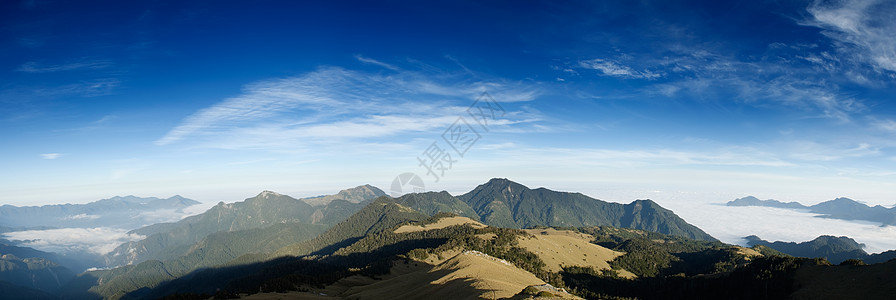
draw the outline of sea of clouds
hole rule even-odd
[[[20,241],[20,245],[33,248],[44,251],[60,253],[89,253],[103,255],[112,251],[119,245],[125,242],[141,240],[146,237],[140,235],[127,233],[129,230],[105,227],[99,227],[97,228],[67,228],[43,230],[33,230],[3,233],[3,238],[14,241]]]
[[[87,253],[99,255],[107,254],[121,244],[126,242],[142,240],[146,237],[128,232],[138,228],[119,228],[120,226],[114,227],[110,224],[105,226],[97,226],[81,228],[65,228],[42,230],[32,230],[3,233],[0,237],[17,243],[22,246],[29,247],[43,251],[67,254]],[[165,222],[175,222],[187,217],[201,213],[212,207],[215,203],[202,203],[181,210],[165,209],[142,212],[132,218],[141,221],[135,224],[150,225]],[[68,217],[73,220],[95,220],[100,218],[94,215],[81,214]]]
[[[689,223],[696,226],[725,243],[745,245],[744,236],[755,235],[765,240],[772,241],[802,242],[814,239],[822,235],[847,236],[866,246],[864,250],[869,253],[877,253],[889,250],[896,250],[896,226],[883,226],[879,223],[864,221],[851,221],[819,217],[820,215],[803,210],[763,207],[726,206],[725,202],[735,200],[734,196],[727,199],[694,197],[694,195],[668,197],[658,196],[654,200],[664,207],[673,211]]]

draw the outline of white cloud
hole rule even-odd
[[[94,220],[100,218],[100,216],[96,215],[89,215],[85,213],[75,215],[69,216],[64,218],[67,220]]]
[[[45,153],[39,155],[44,159],[51,160],[56,159],[64,155],[60,153]]]
[[[867,143],[860,143],[857,145],[832,145],[809,141],[792,141],[779,146],[788,150],[786,151],[792,154],[788,155],[794,159],[808,161],[832,161],[841,160],[849,158],[857,158],[873,156],[878,156],[882,154],[880,147],[877,147]]]
[[[89,252],[102,255],[110,252],[122,243],[130,241],[137,241],[146,237],[134,234],[128,234],[127,230],[102,227],[96,228],[69,228],[45,230],[35,230],[12,232],[3,234],[6,239],[17,241],[24,241],[22,245],[44,251],[65,253],[68,252]]]
[[[802,22],[803,25],[813,26],[824,29],[823,33],[836,42],[835,46],[839,48],[841,54],[848,55],[875,68],[890,71],[896,71],[896,38],[893,34],[896,30],[896,2],[884,0],[856,0],[852,1],[815,1],[807,9],[813,18]]]
[[[395,71],[399,71],[400,70],[398,67],[373,59],[361,56],[362,55],[356,55],[355,57],[358,61],[383,67],[384,68]]]
[[[779,70],[780,66],[763,63],[753,63],[734,60],[719,56],[702,54],[700,60],[710,60],[702,63],[681,59],[671,64],[689,66],[687,70],[680,71],[689,74],[682,79],[645,87],[645,93],[666,97],[687,95],[697,99],[708,99],[713,102],[719,99],[729,99],[761,107],[771,108],[775,107],[794,108],[814,114],[813,117],[827,118],[849,123],[853,114],[866,111],[867,107],[861,101],[841,93],[837,85],[821,80],[812,79],[811,75],[801,76],[793,75],[802,71],[798,69]],[[755,70],[763,70],[764,75],[758,77]]]
[[[896,132],[896,121],[895,121],[891,119],[887,119],[885,120],[878,120],[874,122],[874,126],[878,128],[879,129],[890,132]]]
[[[660,77],[660,75],[647,70],[643,71],[637,71],[614,60],[602,59],[592,59],[590,60],[580,61],[579,66],[583,68],[597,70],[608,76],[625,78],[648,79],[654,79]]]
[[[756,235],[766,240],[803,242],[811,240],[821,235],[847,236],[867,245],[865,251],[873,253],[896,249],[896,226],[882,226],[878,223],[820,218],[815,214],[802,211],[763,207],[731,207],[718,204],[733,200],[744,195],[725,198],[718,197],[706,199],[702,201],[695,199],[694,195],[678,194],[660,196],[659,203],[675,212],[684,219],[724,242],[744,245],[743,236]],[[784,201],[791,201],[788,199],[778,199]]]
[[[742,99],[759,99],[781,103],[786,105],[820,112],[820,117],[829,118],[848,122],[852,113],[865,111],[867,107],[859,101],[850,97],[838,94],[837,88],[806,79],[795,78],[787,76],[783,76],[767,82],[742,82],[739,88]]]
[[[659,58],[650,58],[638,61],[638,65],[646,71],[641,71],[612,59],[592,59],[578,62],[578,67],[597,70],[607,76],[623,78],[639,78],[650,79],[663,78],[662,82],[650,84],[635,92],[664,98],[681,97],[698,101],[710,101],[714,102],[735,101],[765,108],[784,109],[796,108],[814,115],[810,117],[826,118],[844,122],[850,122],[853,115],[868,110],[860,100],[841,92],[839,85],[826,78],[819,78],[819,68],[832,72],[840,66],[839,57],[826,52],[810,53],[816,46],[808,45],[790,45],[776,43],[769,46],[776,59],[745,60],[702,48],[673,45],[668,47],[673,54]],[[864,78],[860,72],[853,70],[846,70],[837,72],[855,81]],[[795,56],[802,63],[796,64],[790,57]]]
[[[247,85],[242,94],[201,110],[189,116],[155,143],[159,145],[169,145],[189,138],[190,142],[213,148],[259,148],[296,146],[337,140],[378,138],[405,133],[422,132],[448,127],[483,92],[488,91],[498,102],[533,101],[540,93],[538,89],[522,83],[500,79],[490,80],[474,80],[449,74],[430,75],[418,72],[403,71],[390,75],[371,74],[334,67],[325,67],[296,77],[266,80]],[[357,56],[360,61],[374,63],[378,61]]]

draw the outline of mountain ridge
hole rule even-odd
[[[132,264],[150,260],[173,260],[188,253],[192,245],[217,232],[229,232],[261,228],[285,223],[320,224],[325,221],[334,224],[339,222],[361,208],[361,204],[353,204],[337,199],[323,206],[314,207],[300,199],[268,190],[264,190],[255,196],[240,202],[230,203],[221,202],[201,214],[189,217],[177,222],[156,224],[131,231],[148,237],[142,240],[122,244],[105,256],[107,266],[116,266]]]
[[[334,200],[344,200],[353,203],[360,203],[366,200],[372,199],[383,196],[387,196],[385,192],[378,188],[369,184],[365,184],[353,188],[341,190],[337,193],[332,195],[326,195],[302,198],[299,199],[315,207],[327,205]]]
[[[896,225],[896,207],[886,208],[880,205],[870,206],[849,198],[841,197],[826,201],[810,206],[806,206],[797,202],[788,202],[786,203],[775,200],[760,200],[752,196],[748,196],[727,202],[725,206],[754,206],[773,207],[791,209],[806,209],[810,212],[820,214],[818,217],[846,220],[861,220],[877,222],[887,225]]]
[[[663,208],[652,200],[637,200],[628,204],[612,203],[592,198],[580,193],[559,192],[544,188],[531,189],[523,185],[504,178],[494,178],[457,198],[471,207],[485,224],[493,226],[511,228],[526,228],[536,226],[580,227],[606,225],[654,231],[714,242],[716,239],[694,226],[689,224],[669,210]]]
[[[801,242],[786,242],[780,241],[770,242],[762,239],[754,235],[743,238],[747,241],[747,246],[755,246],[759,245],[769,247],[785,254],[797,257],[803,257],[814,258],[819,257],[824,258],[833,263],[836,264],[849,260],[861,260],[866,263],[872,264],[885,262],[890,260],[896,258],[896,249],[875,254],[869,254],[864,250],[865,245],[858,242],[851,238],[844,236],[839,237],[827,235],[823,235],[809,241]]]
[[[779,253],[766,246],[743,248],[714,241],[696,240],[680,235],[666,235],[655,231],[667,231],[681,219],[651,200],[636,200],[628,204],[608,203],[576,193],[556,192],[543,188],[531,189],[511,181],[498,179],[471,192],[466,202],[445,192],[412,194],[396,198],[385,196],[363,202],[366,206],[315,237],[302,241],[299,235],[263,245],[285,227],[308,223],[284,223],[240,231],[218,231],[189,246],[188,254],[172,261],[150,260],[116,269],[91,272],[78,277],[63,296],[76,298],[85,292],[104,297],[136,299],[198,295],[208,299],[218,292],[250,294],[261,292],[316,291],[341,279],[352,282],[352,275],[380,278],[394,260],[439,258],[447,250],[478,251],[521,268],[556,287],[572,286],[590,291],[630,297],[652,293],[651,284],[660,283],[663,290],[655,293],[676,292],[680,286],[698,287],[710,279],[721,290],[735,283],[739,289],[724,296],[753,291],[768,282],[789,285],[793,283],[790,271],[804,264],[827,264],[826,260],[765,257]],[[549,223],[556,217],[566,217],[570,209],[585,211],[584,215],[572,215],[575,222],[595,222],[599,220],[640,227],[644,230],[610,226],[579,227],[567,234],[581,236],[574,231],[591,236],[580,241],[597,245],[568,243],[564,245],[543,235],[556,230],[537,226],[539,222]],[[504,207],[510,219],[496,219],[500,214],[482,214],[482,221],[527,224],[539,228],[526,230],[476,225],[474,218],[460,224],[427,227],[455,214],[442,211],[459,211],[477,215],[475,209],[494,211]],[[584,265],[558,263],[547,255],[562,255],[576,262],[599,258],[595,254],[576,256],[566,252],[597,246],[612,250],[615,257],[600,258],[607,265],[591,263]],[[242,207],[265,206],[296,202],[294,198],[268,191],[259,194],[247,203],[222,204],[227,210]],[[246,240],[252,251],[229,246],[236,240]],[[359,205],[338,198],[327,205]],[[602,219],[588,219],[588,213],[607,213]],[[291,239],[298,241],[268,253],[263,253],[285,243]],[[395,231],[407,225],[428,229]],[[704,295],[718,290],[696,290],[688,292]],[[528,245],[524,241],[556,244],[548,248],[545,244]],[[768,271],[772,278],[753,276]],[[190,265],[198,262],[202,267],[191,270]],[[742,283],[742,279],[739,274],[754,281]],[[621,286],[613,290],[602,290],[607,286]],[[457,288],[471,284],[458,282]],[[316,292],[301,295],[321,296]],[[531,213],[536,208],[544,214]],[[262,207],[252,211],[266,211]]]
[[[170,210],[181,211],[185,208],[202,203],[197,201],[177,195],[167,198],[130,196],[117,196],[84,204],[57,204],[38,206],[22,206],[4,205],[0,206],[0,226],[25,228],[32,227],[109,227],[129,229],[145,226],[146,222],[159,222],[155,219],[149,219],[143,212],[162,210]]]

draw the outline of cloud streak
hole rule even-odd
[[[598,59],[579,61],[579,66],[583,68],[596,70],[607,76],[631,79],[655,79],[660,77],[661,75],[647,70],[641,71],[637,71],[630,67],[613,60],[605,59]]]
[[[891,1],[867,0],[856,0],[854,1],[814,1],[807,9],[812,18],[801,23],[804,25],[817,27],[824,30],[823,34],[832,39],[840,54],[845,55],[878,69],[892,72],[896,71],[896,38],[893,34],[896,30],[896,5]]]
[[[23,64],[15,71],[29,73],[49,73],[78,70],[91,70],[107,68],[112,66],[111,61],[101,60],[85,60],[81,61],[73,62],[63,64],[53,65],[47,65],[32,61]]]
[[[355,58],[359,61],[364,63],[376,65],[393,71],[398,71],[401,69],[393,65],[386,63],[373,59],[361,56],[362,55],[356,55]]]
[[[814,55],[801,65],[783,57],[793,56],[788,51],[803,53],[807,50],[805,46],[793,46],[777,43],[769,45],[770,59],[745,60],[732,57],[698,47],[670,46],[675,55],[664,56],[660,59],[646,59],[638,63],[646,68],[659,71],[639,71],[613,60],[603,59],[586,60],[578,63],[579,68],[599,70],[603,75],[626,79],[653,79],[633,93],[664,98],[684,98],[696,101],[712,101],[724,105],[726,100],[765,108],[786,109],[798,109],[812,114],[811,117],[825,118],[845,122],[851,121],[854,114],[867,111],[867,107],[860,101],[840,91],[840,86],[821,76],[813,65],[823,64],[836,58],[828,54]]]
[[[209,147],[226,148],[261,148],[294,145],[300,142],[305,144],[338,140],[379,138],[405,133],[424,132],[448,127],[481,92],[488,91],[497,99],[507,102],[532,100],[540,94],[539,90],[518,82],[500,79],[488,80],[472,80],[466,77],[449,74],[436,75],[409,71],[399,71],[395,74],[386,75],[349,70],[337,67],[322,67],[315,71],[294,77],[265,80],[247,85],[241,94],[200,110],[184,119],[181,123],[154,142],[158,146],[170,145],[187,139],[205,141]],[[393,66],[359,56],[358,60],[383,66],[391,70],[399,70]],[[514,124],[510,120],[502,124]]]
[[[63,156],[63,154],[59,153],[43,153],[45,154],[40,154],[41,158],[48,160],[53,160],[59,158]]]

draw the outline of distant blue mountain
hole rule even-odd
[[[863,250],[865,245],[857,242],[853,239],[845,236],[837,237],[825,235],[820,236],[813,240],[799,243],[778,241],[774,242],[770,242],[753,235],[745,237],[748,246],[753,246],[762,245],[792,256],[813,258],[818,257],[822,257],[827,259],[834,264],[838,264],[849,259],[858,259],[870,264],[873,263],[882,263],[896,258],[896,250],[888,251],[876,254],[869,254]]]
[[[760,200],[753,196],[748,196],[746,197],[737,199],[733,201],[728,202],[726,206],[757,206],[772,207],[783,208],[802,209],[809,208],[797,202],[787,202],[787,203],[769,199],[770,200]]]
[[[823,235],[811,241],[803,242],[799,243],[778,241],[774,242],[768,242],[754,235],[745,237],[748,246],[764,245],[789,255],[800,257],[810,257],[808,258],[822,257],[827,259],[832,263],[837,264],[848,259],[865,259],[868,255],[863,249],[865,245],[861,244],[846,236],[838,237]]]
[[[115,197],[84,204],[68,204],[20,207],[9,205],[0,206],[0,230],[5,231],[12,231],[28,229],[69,228],[112,227],[126,229],[132,229],[160,222],[159,218],[164,218],[164,214],[153,213],[161,210],[178,211],[193,205],[200,204],[200,202],[179,196],[162,199],[153,197],[144,198],[133,196]]]
[[[896,207],[888,208],[879,205],[871,207],[857,201],[843,197],[810,206],[806,206],[796,202],[788,202],[786,203],[775,200],[760,200],[752,196],[747,196],[727,203],[726,206],[755,206],[772,207],[792,209],[806,209],[813,213],[821,214],[821,217],[846,220],[859,220],[879,222],[885,225],[896,225]]]

